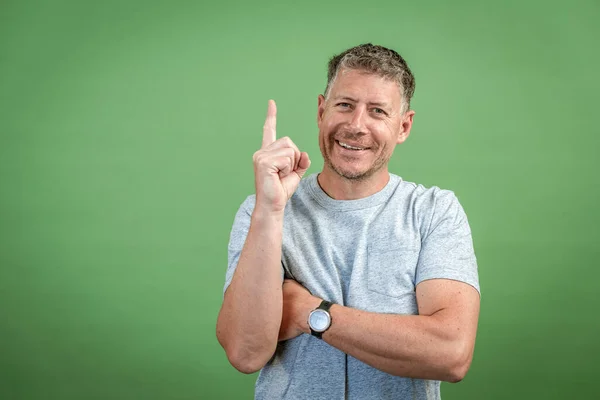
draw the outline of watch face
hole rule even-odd
[[[308,322],[313,331],[320,332],[324,332],[329,327],[331,319],[329,313],[325,312],[327,311],[317,309],[310,313]]]

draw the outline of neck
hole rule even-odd
[[[380,191],[386,186],[389,181],[389,173],[387,168],[383,168],[370,177],[363,179],[349,179],[342,177],[330,169],[326,167],[322,171],[318,176],[317,181],[324,192],[330,197],[336,200],[356,200],[370,196]]]

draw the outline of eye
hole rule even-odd
[[[386,115],[386,112],[380,108],[373,108],[373,112],[377,114],[381,114]]]
[[[341,102],[342,103],[338,103],[337,106],[344,108],[349,108],[351,105],[349,103]]]

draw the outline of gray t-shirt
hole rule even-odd
[[[380,191],[361,200],[333,200],[321,189],[317,181],[317,173],[302,180],[297,190],[285,207],[282,252],[282,277],[295,279],[314,295],[341,305],[377,313],[418,314],[415,289],[422,280],[444,278],[466,282],[479,290],[477,266],[467,218],[454,193],[436,187],[428,188],[408,182],[391,173],[389,183]],[[394,376],[378,370],[310,335],[302,334],[295,338],[278,344],[275,355],[261,371],[256,383],[255,399],[320,399],[327,400],[348,399],[352,400],[385,399],[440,399],[440,382]],[[229,244],[225,291],[231,281],[248,232],[256,198],[253,194],[245,200],[236,215]]]

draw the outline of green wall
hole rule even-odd
[[[406,57],[416,76],[415,123],[410,139],[396,150],[390,169],[407,180],[455,190],[471,221],[483,293],[476,352],[468,377],[458,385],[442,384],[443,399],[591,399],[597,377],[600,327],[598,291],[600,249],[598,92],[600,5],[596,0],[567,2],[529,1],[381,1],[207,2],[3,0],[0,5],[0,399],[252,399],[255,376],[241,375],[229,365],[214,335],[224,278],[228,235],[237,206],[253,191],[252,153],[259,148],[268,98],[278,100],[278,135],[291,137],[313,159],[312,173],[322,168],[315,121],[317,96],[324,89],[327,58],[358,43],[371,42],[393,47]]]

